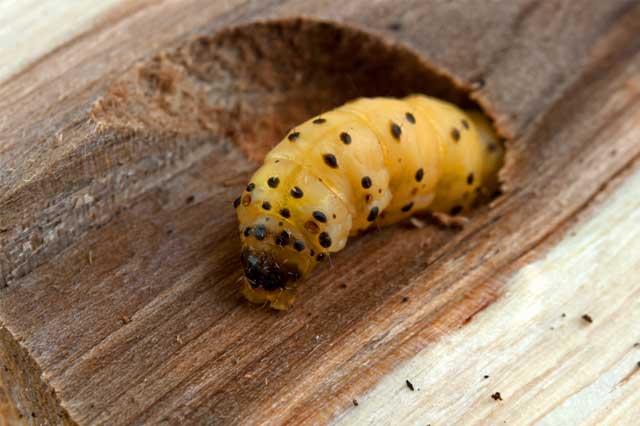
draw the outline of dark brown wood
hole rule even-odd
[[[237,5],[196,0],[114,11],[94,28],[12,78],[0,90],[0,115],[4,117],[0,147],[0,355],[2,380],[15,389],[19,411],[39,424],[325,424],[393,367],[447,331],[462,326],[497,297],[519,259],[562,231],[612,179],[639,158],[640,144],[624,136],[640,119],[640,40],[637,36],[640,10],[636,1],[546,1],[487,2],[481,10],[474,1],[340,2],[250,2]],[[247,304],[238,295],[239,245],[232,202],[267,148],[300,119],[359,95],[402,95],[418,90],[467,104],[466,93],[495,117],[499,131],[510,137],[508,163],[503,173],[507,192],[490,208],[479,208],[463,231],[400,225],[355,238],[305,285],[293,309],[279,314]],[[247,24],[264,18],[279,19],[276,23]]]

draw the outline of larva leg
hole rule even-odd
[[[447,213],[441,212],[430,212],[431,218],[436,224],[446,228],[463,228],[469,221],[467,217],[459,215],[455,216]]]

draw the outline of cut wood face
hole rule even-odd
[[[284,1],[269,6],[243,5],[192,0],[139,8],[135,14],[114,13],[99,29],[31,67],[0,90],[0,108],[8,134],[0,146],[0,241],[1,245],[0,358],[7,369],[0,371],[21,411],[45,422],[75,424],[239,424],[326,423],[349,407],[394,368],[444,335],[469,323],[503,294],[513,272],[555,243],[614,178],[636,167],[640,148],[631,136],[640,116],[637,76],[640,71],[636,25],[640,11],[623,1],[568,3],[560,9],[524,2],[488,4],[476,14],[472,2],[380,4],[356,7],[334,1],[317,7]],[[508,191],[492,205],[479,208],[462,231],[401,224],[356,238],[302,288],[294,309],[280,314],[244,303],[238,291],[240,246],[232,203],[265,152],[296,122],[358,96],[395,95],[422,92],[465,104],[467,93],[498,121],[499,130],[513,137],[504,177]],[[295,12],[315,18],[264,23],[261,18],[289,16]],[[42,105],[31,102],[23,90],[41,93]],[[155,35],[159,41],[153,48],[138,41]],[[67,59],[70,69],[53,66],[60,56]],[[325,18],[337,18],[350,24],[328,24]],[[235,25],[259,19],[261,24]]]
[[[268,150],[286,134],[289,129],[313,116],[359,97],[391,96],[402,97],[414,93],[427,94],[451,101],[468,108],[475,106],[466,92],[407,48],[355,28],[334,23],[296,19],[243,25],[211,36],[203,36],[188,40],[178,47],[137,65],[109,88],[106,95],[98,99],[91,112],[91,118],[100,131],[124,132],[133,130],[149,134],[173,133],[189,137],[203,133],[215,143],[229,141],[240,146],[243,154],[250,160],[260,162]]]

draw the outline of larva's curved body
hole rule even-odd
[[[503,148],[486,119],[480,113],[463,111],[451,104],[421,95],[414,95],[403,99],[379,98],[361,98],[312,119],[295,128],[268,154],[262,167],[257,170],[243,194],[235,201],[243,246],[242,261],[245,273],[244,295],[251,301],[258,303],[269,302],[274,309],[285,309],[294,301],[297,284],[330,253],[342,250],[349,237],[377,223],[383,225],[394,223],[421,211],[443,212],[455,215],[469,208],[480,193],[492,193],[497,184],[497,171],[502,164]]]

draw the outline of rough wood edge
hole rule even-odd
[[[31,417],[33,422],[41,424],[59,424],[67,426],[77,426],[63,406],[54,388],[50,386],[43,372],[37,363],[20,342],[21,339],[16,337],[4,326],[0,326],[0,362],[3,367],[0,373],[0,383],[5,383],[5,388],[11,390],[10,395],[14,406],[20,417],[24,418]]]

